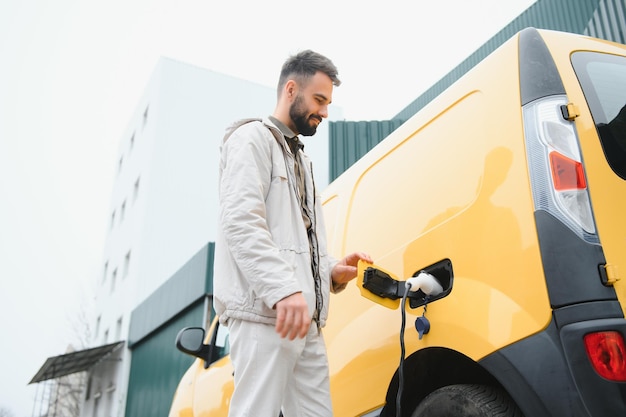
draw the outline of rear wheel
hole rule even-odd
[[[523,417],[522,413],[507,393],[498,388],[485,385],[472,385],[462,384],[442,387],[429,395],[420,403],[411,416],[416,417]]]

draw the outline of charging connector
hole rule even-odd
[[[404,283],[409,289],[409,291],[414,292],[421,290],[425,295],[430,296],[435,296],[443,292],[443,288],[437,279],[432,275],[426,272],[422,271],[416,276],[410,278]]]

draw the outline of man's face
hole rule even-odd
[[[328,106],[332,100],[332,94],[333,86],[332,81],[325,73],[317,72],[309,81],[306,85],[297,92],[294,100],[289,109],[289,115],[299,134],[306,136],[311,136],[315,134],[318,126],[322,121],[322,119],[328,117]]]

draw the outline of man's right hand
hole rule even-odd
[[[308,312],[308,306],[303,294],[299,292],[291,295],[277,302],[275,307],[277,311],[276,332],[283,338],[288,337],[291,341],[297,337],[304,338],[308,332],[311,322],[311,318]]]

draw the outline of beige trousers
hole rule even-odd
[[[234,368],[235,389],[230,404],[229,417],[278,417],[282,408],[284,417],[332,417],[332,410],[329,385],[328,363],[325,345],[322,334],[313,322],[306,337],[302,339],[297,338],[292,341],[282,338],[277,334],[273,325],[230,319],[228,324],[230,336],[230,355]]]

